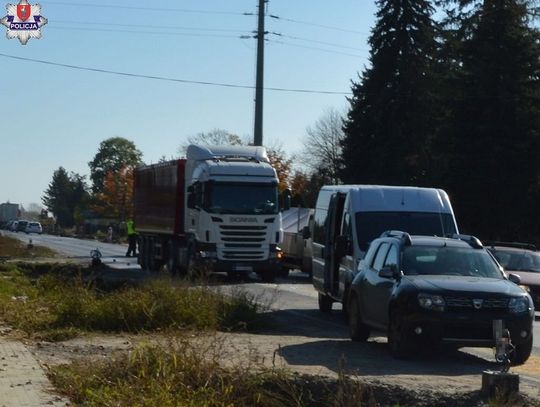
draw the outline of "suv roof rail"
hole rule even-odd
[[[380,236],[381,238],[388,237],[393,237],[400,238],[404,244],[405,243],[407,245],[411,245],[411,238],[409,234],[409,233],[403,231],[395,230],[388,230],[383,232]]]
[[[476,237],[471,235],[457,234],[453,234],[451,237],[454,239],[458,239],[467,242],[468,244],[474,248],[482,248],[483,246],[482,242]]]
[[[494,246],[500,246],[509,247],[528,250],[536,251],[537,249],[535,245],[534,244],[526,243],[515,242],[493,241],[489,241],[484,244],[487,246],[493,247]]]

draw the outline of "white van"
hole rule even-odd
[[[334,185],[323,186],[319,193],[316,205],[312,230],[312,262],[313,284],[318,292],[319,309],[324,312],[330,312],[333,302],[341,302],[346,304],[350,285],[355,274],[359,263],[363,258],[371,241],[375,239],[388,230],[402,230],[414,235],[445,236],[459,232],[450,201],[445,191],[441,189],[413,187],[365,185]]]

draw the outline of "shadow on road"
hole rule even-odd
[[[348,340],[320,340],[280,347],[279,354],[290,365],[302,365],[323,366],[335,372],[346,371],[360,376],[399,375],[422,375],[445,376],[479,375],[486,369],[498,369],[499,367],[496,363],[459,351],[446,351],[436,350],[411,355],[411,360],[397,360],[391,357],[386,342],[379,342],[380,338],[363,343],[359,343]]]

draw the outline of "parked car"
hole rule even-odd
[[[18,232],[25,232],[26,230],[26,228],[29,222],[25,220],[19,220],[17,223],[17,225],[15,231]]]
[[[415,350],[445,343],[457,348],[462,346],[495,347],[493,320],[501,320],[510,334],[510,340],[514,350],[509,356],[513,364],[523,364],[529,357],[532,349],[534,309],[530,295],[518,286],[519,277],[513,274],[506,275],[502,268],[477,239],[471,236],[457,235],[451,238],[412,236],[404,232],[390,231],[373,241],[353,281],[348,307],[350,336],[355,341],[366,341],[372,329],[382,330],[388,332],[388,341],[391,353],[398,358],[411,356]]]
[[[42,225],[38,222],[28,222],[28,224],[25,230],[25,231],[27,234],[31,233],[35,233],[42,234]]]
[[[18,221],[13,221],[10,226],[10,231],[16,232],[18,227]]]
[[[521,280],[520,284],[532,297],[536,310],[540,312],[540,252],[536,251],[536,247],[534,245],[519,243],[497,242],[493,242],[486,248],[490,251],[505,270],[505,271],[519,275]]]

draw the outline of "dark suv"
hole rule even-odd
[[[511,274],[507,276],[497,262],[475,237],[456,235],[452,238],[443,238],[423,236],[411,236],[404,232],[388,231],[372,242],[364,259],[360,264],[351,288],[351,294],[347,305],[350,335],[353,340],[366,341],[372,328],[387,331],[388,341],[392,354],[398,358],[410,356],[415,348],[447,343],[457,348],[462,346],[495,347],[493,320],[501,320],[509,333],[514,350],[510,356],[513,364],[522,364],[528,359],[532,349],[534,309],[531,297],[517,285],[519,277]]]

